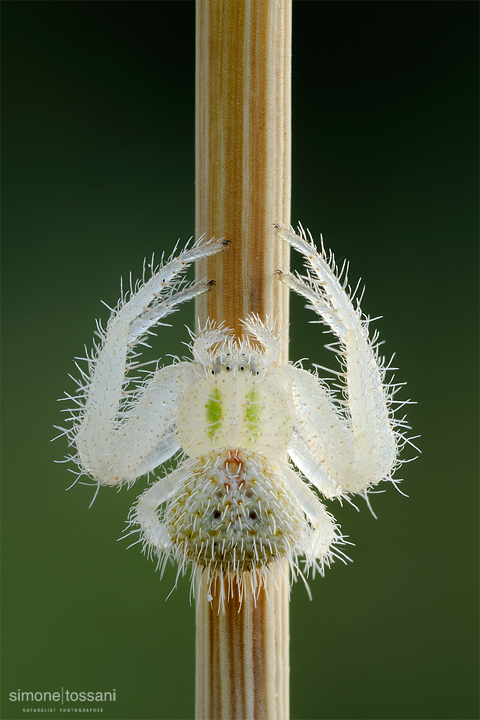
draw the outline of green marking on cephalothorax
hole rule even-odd
[[[246,398],[246,415],[247,427],[251,434],[254,440],[256,440],[260,434],[260,418],[262,407],[260,391],[254,386],[247,395]]]
[[[213,438],[222,425],[221,421],[223,413],[222,410],[222,394],[219,388],[216,385],[210,394],[206,406],[206,414],[208,425],[207,433],[209,438]]]

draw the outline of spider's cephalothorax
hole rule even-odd
[[[245,571],[256,570],[262,578],[272,562],[284,559],[298,572],[298,558],[304,557],[306,566],[321,570],[340,552],[341,534],[311,486],[328,498],[366,492],[382,480],[390,480],[398,461],[398,452],[406,441],[401,430],[405,420],[395,421],[391,408],[396,386],[384,384],[385,368],[368,336],[368,323],[350,297],[345,277],[337,274],[332,255],[320,254],[304,234],[278,227],[278,234],[306,257],[307,277],[279,273],[279,278],[304,298],[337,338],[337,352],[343,364],[344,391],[340,398],[319,376],[293,364],[280,362],[281,338],[272,325],[252,315],[243,321],[244,338],[235,340],[228,328],[210,323],[192,339],[192,358],[148,373],[143,382],[135,382],[127,372],[135,368],[135,346],[179,304],[209,290],[213,284],[205,281],[188,284],[181,279],[181,273],[193,261],[224,250],[226,242],[197,243],[152,272],[152,278],[137,285],[112,313],[106,331],[99,326],[100,343],[88,359],[89,371],[82,374],[76,411],[71,411],[72,426],[64,430],[76,451],[70,458],[99,486],[132,483],[141,475],[152,472],[174,454],[184,453],[176,469],[158,480],[141,495],[131,514],[131,524],[140,530],[145,549],[158,555],[161,567],[170,556],[177,560],[181,573],[189,566],[207,569],[211,577],[235,576],[241,582]]]

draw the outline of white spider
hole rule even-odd
[[[177,468],[157,481],[140,496],[129,521],[140,530],[145,549],[158,555],[160,567],[173,555],[182,573],[188,565],[207,569],[212,577],[236,577],[240,585],[245,571],[256,569],[262,579],[273,561],[286,559],[296,575],[299,557],[304,555],[306,569],[328,566],[343,541],[331,515],[324,508],[312,486],[329,499],[367,491],[381,481],[391,479],[404,438],[400,428],[406,427],[404,421],[394,421],[391,408],[396,386],[384,386],[385,368],[378,357],[376,345],[368,339],[368,323],[348,295],[344,273],[337,274],[332,254],[318,253],[311,241],[277,225],[278,235],[306,258],[307,276],[278,273],[281,280],[304,298],[338,339],[336,351],[344,367],[343,401],[317,375],[291,363],[280,363],[281,335],[254,314],[243,321],[245,336],[236,340],[228,328],[210,323],[192,340],[192,358],[148,373],[143,382],[128,375],[138,356],[134,347],[144,343],[145,336],[180,304],[209,290],[213,284],[205,281],[187,284],[180,276],[193,261],[225,250],[226,242],[197,243],[152,272],[151,278],[138,284],[113,310],[105,332],[98,323],[100,342],[88,358],[89,373],[82,373],[76,411],[71,412],[72,427],[64,431],[77,451],[73,458],[83,474],[92,477],[97,486],[130,484],[182,451]]]

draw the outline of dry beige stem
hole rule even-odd
[[[257,598],[250,592],[245,593],[240,604],[238,589],[223,607],[219,606],[219,588],[213,588],[213,600],[208,602],[205,574],[199,573],[197,588],[197,639],[196,718],[208,719],[233,718],[240,720],[253,718],[286,719],[289,714],[289,589],[284,573],[275,568]]]
[[[251,312],[277,317],[278,328],[286,327],[288,320],[288,291],[274,275],[276,269],[288,270],[288,247],[274,236],[273,222],[289,224],[291,175],[290,126],[291,0],[197,0],[196,154],[196,235],[206,234],[207,238],[223,236],[232,242],[228,252],[198,264],[197,276],[216,279],[217,290],[198,299],[197,314],[202,323],[208,318],[224,321],[237,332],[241,333],[239,321]]]
[[[273,222],[290,223],[291,152],[290,104],[291,100],[291,0],[197,0],[196,141],[196,236],[224,237],[232,243],[227,252],[198,263],[197,277],[209,277],[217,282],[215,290],[197,299],[197,315],[201,326],[209,319],[225,323],[240,335],[242,331],[240,321],[250,313],[256,313],[262,318],[276,318],[278,330],[285,328],[283,361],[287,360],[288,289],[274,276],[277,269],[288,270],[288,247],[274,235]],[[223,606],[218,581],[209,588],[200,570],[197,580],[196,720],[267,718],[271,720],[285,720],[289,715],[289,664],[288,573],[283,567],[273,566],[262,589],[256,595],[248,589],[242,596],[235,582],[231,585],[233,594]]]

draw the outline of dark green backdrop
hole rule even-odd
[[[397,351],[398,379],[409,383],[402,396],[419,401],[408,413],[424,455],[401,472],[408,500],[391,487],[374,498],[375,520],[361,501],[361,512],[329,504],[353,542],[351,566],[335,565],[324,578],[311,581],[312,603],[301,583],[293,588],[291,607],[292,718],[477,718],[477,299],[477,55],[478,5],[474,2],[294,2],[293,221],[300,221],[350,263],[353,284],[361,276],[366,285],[364,311],[376,317],[387,354]],[[95,317],[108,317],[100,301],[117,302],[120,276],[139,275],[144,256],[170,250],[178,237],[186,239],[194,232],[194,6],[192,2],[3,2],[3,25],[3,718],[25,718],[24,704],[8,700],[11,691],[116,690],[117,702],[104,704],[103,717],[119,719],[191,718],[194,711],[194,611],[186,579],[166,601],[175,576],[171,568],[162,581],[138,550],[118,541],[129,507],[144,484],[127,491],[101,490],[91,510],[92,489],[80,485],[65,493],[72,479],[65,465],[53,464],[66,452],[64,441],[49,442],[61,420],[57,398],[72,387],[73,358],[91,341]],[[297,299],[292,306],[291,357],[334,362],[322,348],[325,338]],[[174,328],[162,331],[157,352],[181,353],[193,306],[174,317]],[[57,711],[48,717],[79,717]]]

